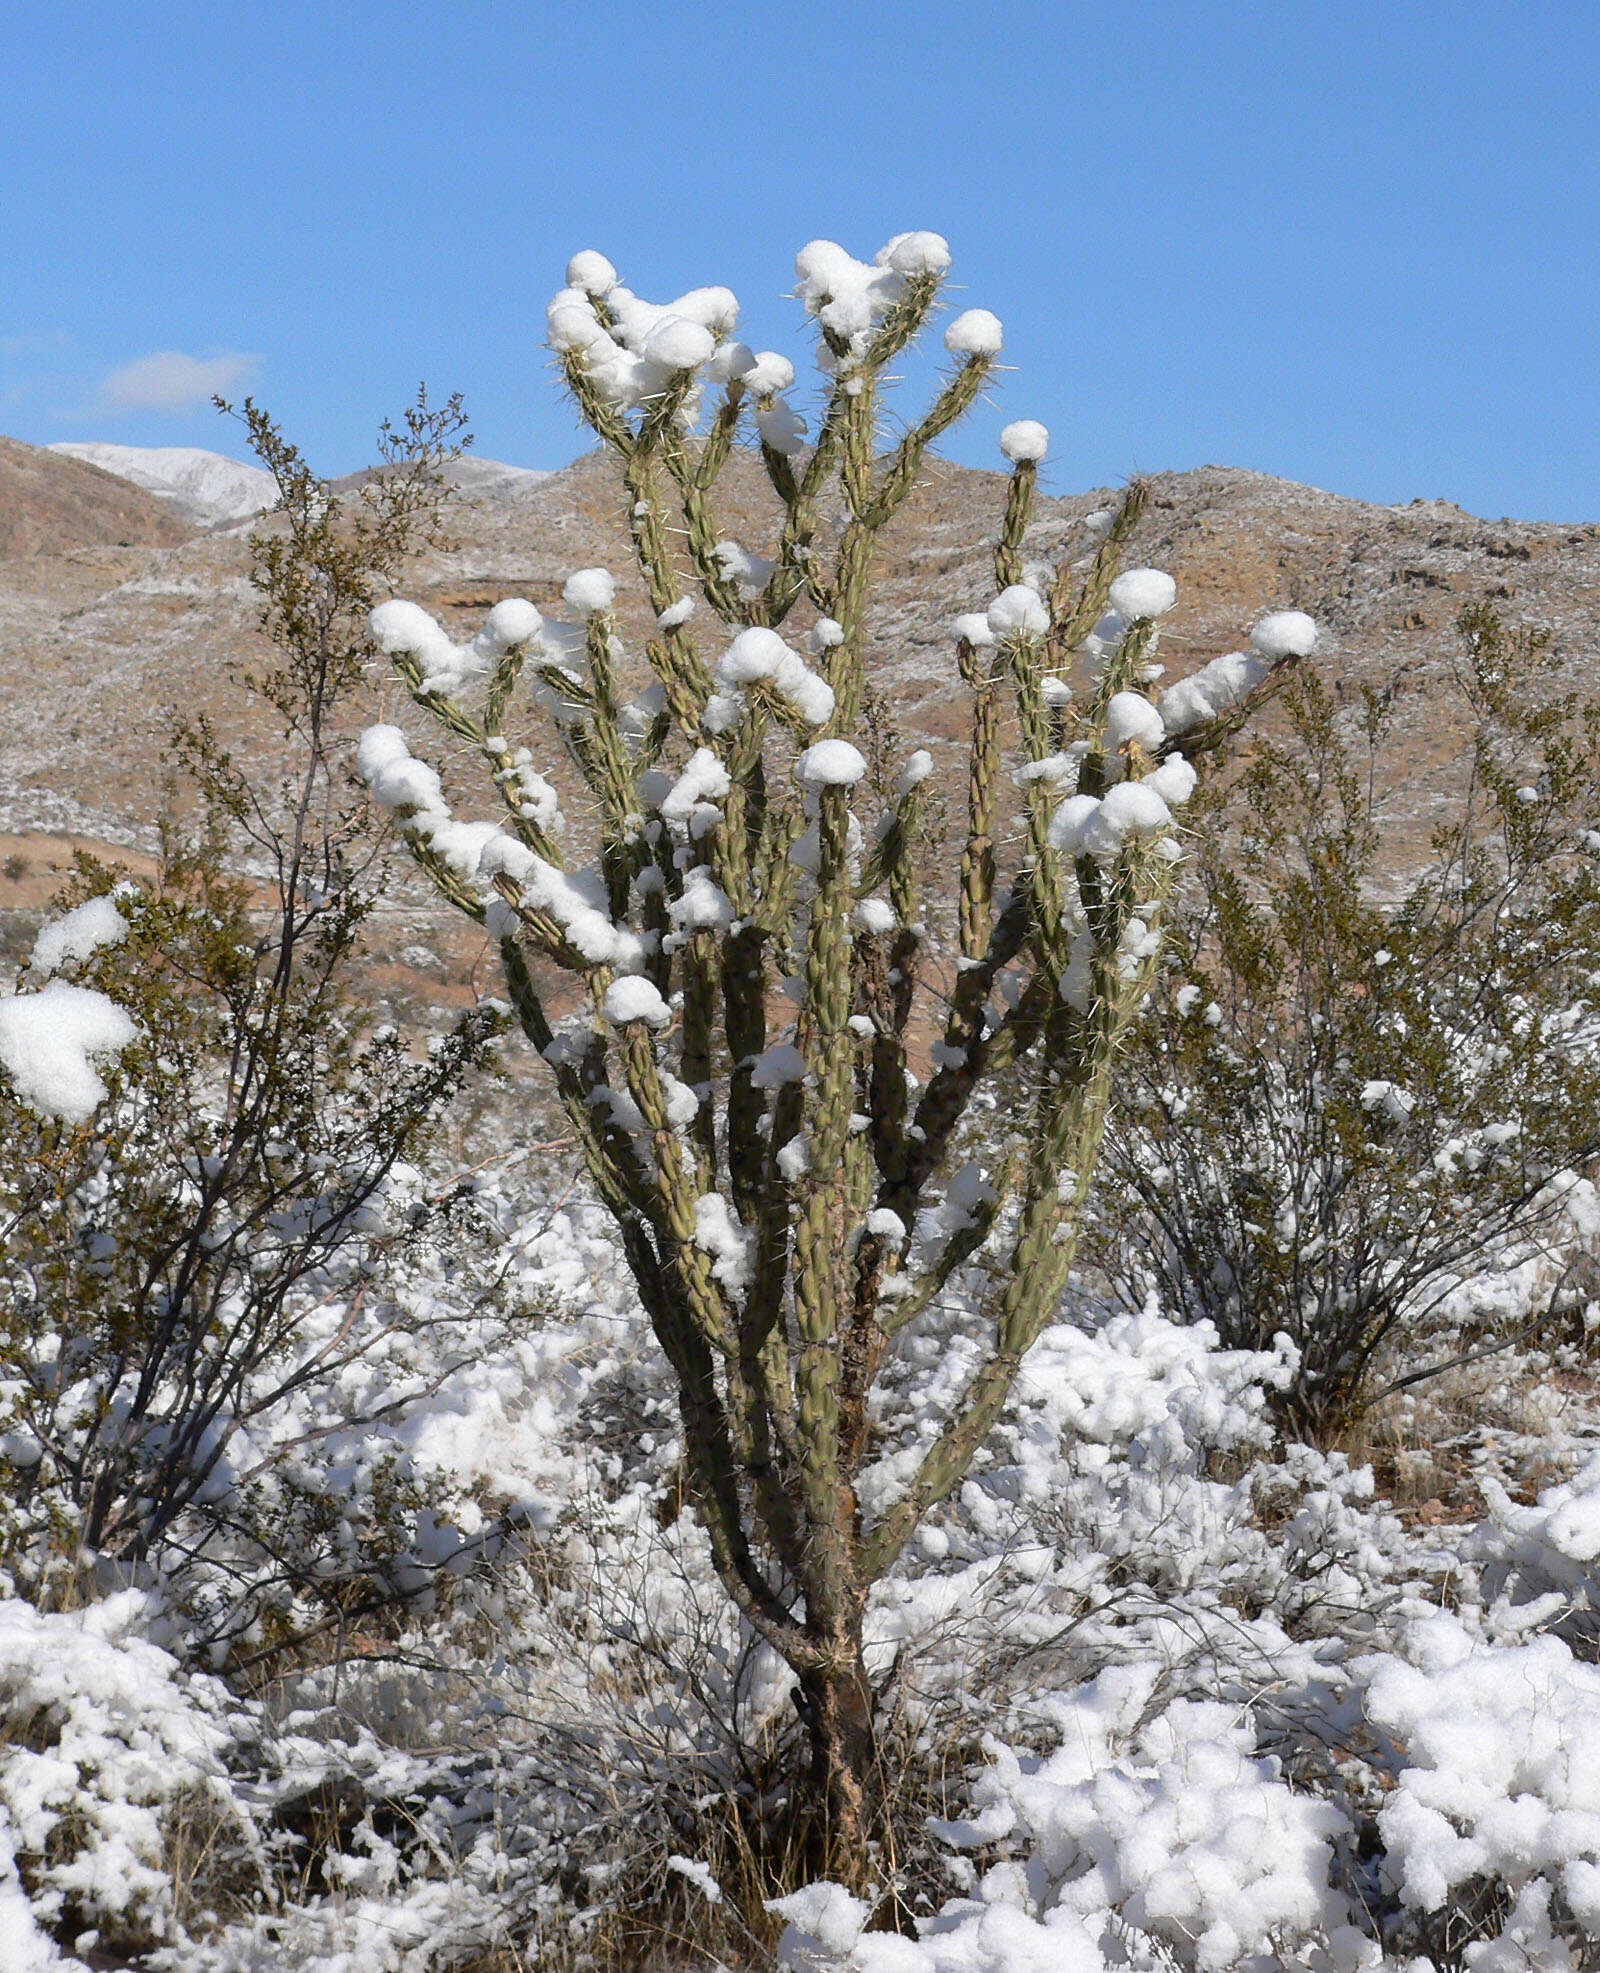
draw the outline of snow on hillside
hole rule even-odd
[[[141,448],[101,442],[57,442],[46,449],[85,461],[165,499],[194,524],[205,527],[240,522],[276,504],[275,482],[265,470],[204,449],[187,447]]]
[[[45,449],[80,459],[160,497],[198,527],[234,525],[275,505],[277,488],[266,470],[204,449],[183,447],[141,448],[102,442],[56,442]],[[548,472],[480,458],[461,458],[445,467],[446,479],[469,495],[518,498],[552,475]]]
[[[521,467],[483,458],[464,457],[450,463],[444,470],[447,479],[468,494],[521,495],[553,475],[548,471]]]

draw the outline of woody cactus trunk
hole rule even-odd
[[[825,402],[813,443],[787,397],[790,363],[733,341],[734,297],[708,288],[656,307],[627,292],[600,255],[578,255],[549,313],[550,342],[581,417],[617,458],[637,571],[656,627],[642,652],[649,683],[626,698],[613,577],[590,568],[567,582],[570,623],[503,601],[467,645],[400,600],[375,610],[371,630],[420,710],[479,757],[500,809],[495,822],[463,823],[395,725],[365,733],[358,766],[444,897],[498,940],[511,1005],[549,1071],[680,1391],[685,1472],[725,1592],[797,1673],[826,1869],[865,1882],[882,1792],[862,1628],[867,1601],[925,1515],[967,1472],[1062,1290],[1103,1131],[1118,1041],[1146,994],[1177,854],[1173,813],[1195,783],[1185,750],[1221,729],[1271,680],[1265,661],[1240,657],[1166,716],[1148,694],[1155,619],[1174,599],[1167,576],[1115,568],[1143,498],[1133,486],[1089,557],[1025,584],[1021,554],[1047,434],[1029,421],[1005,429],[1011,473],[994,561],[997,598],[955,626],[955,660],[973,698],[954,970],[930,954],[914,851],[930,790],[928,754],[913,752],[872,815],[857,734],[874,655],[868,629],[875,546],[915,485],[926,454],[994,377],[1002,325],[982,309],[957,315],[944,332],[952,364],[923,415],[883,452],[885,374],[935,311],[948,253],[936,235],[905,234],[864,265],[826,242],[798,256],[799,297],[816,323]],[[872,1454],[879,1369],[958,1273],[985,1338],[982,1363],[893,1502],[869,1517],[856,1484]],[[778,512],[766,560],[722,538],[715,510],[719,473],[753,438]],[[988,1173],[950,1170],[974,1094],[1004,1076],[1010,1140]],[[588,830],[568,830],[555,789],[510,734],[538,714],[587,790]],[[552,962],[578,982],[582,1013],[554,1021],[535,983]],[[1001,877],[1000,837],[1018,836],[1015,872]]]

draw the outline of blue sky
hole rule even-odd
[[[582,443],[541,350],[543,308],[574,248],[597,246],[651,299],[722,281],[742,298],[744,339],[803,357],[800,310],[787,298],[795,248],[820,234],[866,256],[894,230],[926,226],[950,239],[962,301],[1002,315],[1013,371],[949,449],[968,463],[991,463],[1001,422],[1035,415],[1052,428],[1048,482],[1061,491],[1209,462],[1251,467],[1374,500],[1449,497],[1480,513],[1566,520],[1600,517],[1600,7],[1543,0],[1250,5],[1048,0],[591,4],[123,3],[8,8],[0,22],[0,430],[34,442],[71,437],[240,449],[203,400],[208,386],[253,390],[329,474],[365,462],[378,421],[402,407],[418,383],[464,393],[481,454],[530,465],[564,464]]]

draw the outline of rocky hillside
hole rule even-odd
[[[0,437],[0,561],[7,563],[23,558],[64,556],[82,548],[128,547],[158,549],[184,542],[193,532],[191,525],[159,499],[88,462]]]
[[[0,440],[0,821],[39,880],[65,835],[149,849],[160,797],[165,735],[174,706],[210,712],[231,739],[261,750],[272,739],[229,675],[255,641],[243,526],[192,536],[160,502],[75,460]],[[1240,642],[1250,622],[1267,607],[1302,607],[1326,628],[1318,662],[1341,694],[1365,682],[1393,685],[1398,712],[1391,810],[1408,835],[1419,838],[1436,791],[1432,768],[1452,748],[1437,690],[1453,655],[1453,623],[1464,602],[1489,594],[1512,619],[1546,625],[1576,678],[1600,690],[1600,527],[1481,521],[1444,502],[1376,507],[1249,472],[1211,468],[1155,478],[1153,504],[1134,545],[1135,559],[1169,569],[1179,581],[1180,606],[1164,623],[1161,656],[1173,676]],[[909,741],[929,743],[953,773],[966,710],[945,628],[956,612],[982,605],[994,588],[989,559],[1005,486],[999,475],[934,464],[888,538],[873,629],[876,677]],[[602,563],[620,573],[631,567],[614,467],[597,452],[550,476],[474,462],[460,473],[453,546],[418,565],[409,592],[464,630],[499,598],[517,593],[558,612],[561,583],[573,568]],[[1112,497],[1103,489],[1040,504],[1026,553],[1048,562],[1087,554],[1094,540],[1084,521]],[[721,497],[720,531],[758,554],[768,545],[775,509],[756,463],[737,460]],[[397,704],[391,686],[376,677],[371,711]]]

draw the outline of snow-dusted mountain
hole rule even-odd
[[[445,478],[468,494],[509,495],[515,496],[552,477],[549,471],[520,467],[489,459],[465,456],[450,463],[445,469]]]
[[[104,442],[58,442],[45,449],[89,463],[159,497],[192,524],[206,529],[241,522],[276,504],[276,488],[271,475],[261,468],[201,448],[140,448]],[[467,456],[446,466],[446,477],[467,494],[494,499],[517,498],[550,476],[547,472]],[[363,472],[335,484],[355,483],[368,476]]]
[[[83,460],[160,497],[196,526],[208,527],[240,522],[272,506],[277,498],[275,482],[266,470],[205,449],[182,447],[141,448],[102,442],[59,442],[47,449]]]

